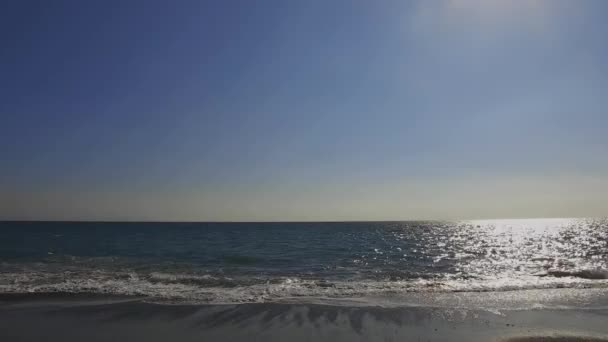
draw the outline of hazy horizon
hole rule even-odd
[[[96,2],[58,1],[48,2],[8,1],[0,15],[1,36],[0,69],[0,220],[171,221],[203,221],[207,222],[464,220],[500,218],[601,217],[608,215],[608,47],[606,43],[608,1],[498,1],[464,0],[391,2],[315,1],[300,2],[269,1],[148,1],[144,3],[113,1]]]
[[[309,224],[326,223],[330,224],[349,223],[389,223],[393,222],[398,223],[433,222],[459,222],[473,224],[480,222],[486,223],[491,226],[493,223],[502,224],[511,224],[520,222],[531,224],[535,222],[543,222],[573,220],[603,220],[608,217],[548,217],[544,218],[536,217],[522,217],[520,218],[503,218],[481,219],[434,219],[376,220],[339,220],[317,221],[284,221],[282,220],[268,221],[174,221],[130,220],[119,221],[111,220],[90,220],[86,219],[78,220],[47,220],[43,219],[39,220],[36,219],[32,220],[16,219],[0,220],[0,222],[39,223],[97,223],[110,224],[114,223],[143,224],[147,223],[158,224],[239,224],[247,223],[264,224]]]

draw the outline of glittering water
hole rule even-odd
[[[247,302],[276,301],[288,298],[356,298],[374,296],[396,297],[411,292],[494,291],[542,288],[608,288],[608,221],[603,219],[547,219],[543,220],[506,220],[446,222],[274,223],[18,223],[0,222],[0,292],[87,292],[134,295],[201,302]]]

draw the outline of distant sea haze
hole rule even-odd
[[[608,288],[608,221],[604,219],[548,219],[544,220],[500,220],[445,222],[346,222],[324,223],[144,223],[2,222],[0,228],[0,293],[30,293],[34,292],[87,293],[142,296],[156,302],[213,303],[276,302],[296,298],[301,302],[400,296],[405,293],[523,290],[553,288]]]

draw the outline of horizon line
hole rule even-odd
[[[210,223],[214,224],[223,223],[227,224],[234,223],[352,223],[397,222],[446,222],[469,221],[489,221],[512,220],[548,220],[571,219],[606,219],[608,216],[602,216],[580,217],[575,216],[573,217],[528,217],[506,218],[486,218],[464,219],[397,219],[375,220],[303,220],[299,221],[295,220],[278,220],[268,221],[262,220],[258,221],[238,220],[233,221],[227,220],[212,220],[208,221],[202,220],[199,221],[195,220],[114,220],[90,220],[84,219],[80,220],[38,219],[0,219],[0,223],[50,223],[54,222],[61,223],[180,223],[191,224]]]

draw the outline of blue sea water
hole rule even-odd
[[[608,288],[608,219],[536,219],[445,222],[343,222],[321,223],[192,223],[0,222],[0,293],[30,293],[34,292],[89,293],[143,296],[152,300],[206,303],[277,302],[296,299],[394,297],[412,292],[495,291],[554,288]]]

